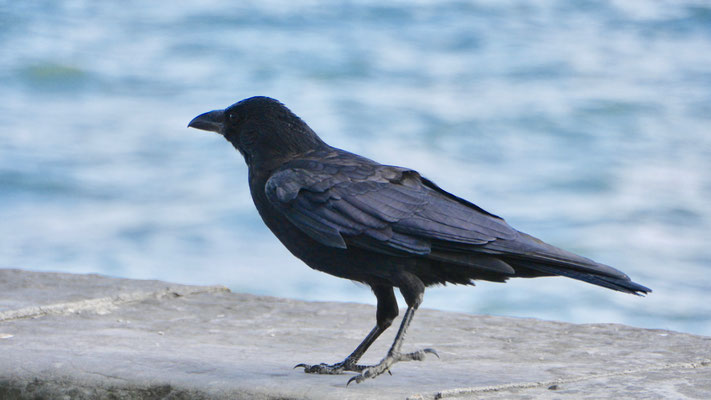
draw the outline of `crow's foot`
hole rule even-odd
[[[323,363],[314,365],[310,365],[302,363],[295,366],[294,368],[302,367],[306,373],[327,374],[341,374],[346,371],[360,372],[366,368],[366,366],[358,365],[347,360],[331,365]]]
[[[438,353],[433,349],[427,348],[415,352],[407,353],[390,353],[379,363],[375,365],[363,367],[364,366],[359,366],[361,369],[361,373],[349,379],[347,386],[352,382],[359,383],[369,378],[374,378],[386,372],[390,372],[389,369],[394,363],[402,361],[420,361],[424,360],[426,352],[427,353],[433,354],[439,358]]]

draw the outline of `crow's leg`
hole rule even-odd
[[[354,371],[359,372],[367,367],[356,364],[370,346],[391,324],[398,314],[398,308],[397,303],[392,286],[380,286],[372,285],[372,289],[377,299],[376,325],[352,353],[341,362],[334,364],[327,364],[323,363],[315,365],[299,364],[294,368],[303,367],[306,373],[331,374],[340,374],[346,371]]]
[[[406,331],[410,324],[416,310],[422,302],[424,293],[424,284],[414,275],[403,273],[404,282],[400,287],[401,292],[407,303],[408,307],[402,322],[391,347],[386,356],[378,364],[359,368],[359,374],[349,379],[348,384],[354,381],[359,383],[368,378],[374,378],[389,370],[394,363],[402,361],[411,361],[415,360],[420,361],[424,359],[426,353],[430,353],[438,356],[434,349],[428,348],[409,353],[401,353],[401,347]]]

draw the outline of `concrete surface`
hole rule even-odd
[[[118,279],[99,276],[0,270],[0,399],[209,399],[435,399],[566,398],[711,399],[711,337],[609,324],[581,325],[535,320],[460,314],[423,309],[417,313],[402,350],[434,347],[442,358],[429,357],[423,362],[399,363],[393,367],[393,376],[386,375],[358,384],[345,385],[350,375],[308,375],[291,367],[299,363],[337,362],[343,359],[373,326],[375,310],[373,306],[343,303],[316,303],[232,293],[223,287],[194,287],[161,282]],[[391,328],[366,355],[364,362],[375,363],[385,354],[396,331]]]

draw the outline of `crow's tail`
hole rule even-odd
[[[643,295],[652,292],[652,290],[644,286],[631,281],[628,277],[614,277],[603,274],[598,274],[586,271],[582,271],[573,267],[566,267],[547,264],[549,265],[533,262],[519,262],[512,263],[516,266],[523,266],[528,269],[552,275],[558,275],[567,277],[586,282],[621,292],[629,293],[637,295]]]
[[[491,251],[499,253],[502,258],[516,270],[515,276],[529,277],[559,275],[579,280],[614,290],[637,295],[643,295],[653,290],[634,282],[624,273],[612,267],[594,261],[548,244],[523,232],[519,232],[519,236],[515,240],[505,241],[496,241],[483,246]]]

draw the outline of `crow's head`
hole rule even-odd
[[[307,124],[276,99],[258,96],[249,98],[234,104],[223,110],[214,110],[195,117],[187,126],[198,129],[216,132],[224,136],[244,157],[249,166],[269,167],[283,162],[297,155],[326,145]]]

